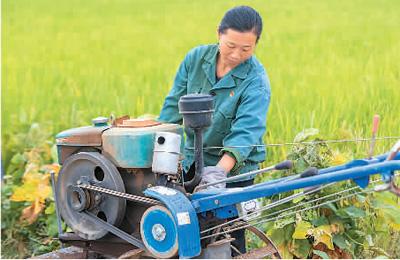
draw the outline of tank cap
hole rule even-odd
[[[109,120],[107,117],[100,117],[102,116],[92,119],[92,123],[97,127],[98,126],[106,126]]]

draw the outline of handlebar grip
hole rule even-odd
[[[302,173],[300,174],[300,178],[304,178],[314,176],[319,174],[318,169],[314,167],[311,167],[309,168]]]
[[[274,166],[275,170],[284,170],[291,169],[293,166],[293,162],[291,160],[287,160],[285,161],[284,161]]]
[[[372,133],[375,134],[377,133],[379,124],[380,116],[378,115],[374,115],[373,120],[373,124]]]

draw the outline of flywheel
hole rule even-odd
[[[58,205],[62,217],[68,226],[77,234],[84,239],[93,240],[101,238],[109,232],[103,226],[93,222],[84,214],[84,210],[90,212],[112,225],[117,226],[120,224],[125,214],[126,202],[124,199],[106,195],[99,192],[90,191],[79,187],[80,184],[84,183],[125,193],[125,189],[123,181],[120,174],[114,164],[98,152],[80,152],[69,157],[64,163],[58,176],[57,185]]]

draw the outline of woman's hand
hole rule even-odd
[[[200,184],[198,185],[204,185],[222,180],[226,179],[227,173],[224,169],[218,166],[208,166],[203,168],[202,177]],[[227,187],[225,182],[217,184],[210,186],[208,186],[207,189],[210,188],[223,188]]]

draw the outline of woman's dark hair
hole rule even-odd
[[[262,30],[262,19],[258,12],[252,8],[248,6],[237,6],[227,11],[222,19],[218,29],[218,32],[222,34],[226,32],[227,29],[232,29],[241,32],[246,32],[253,31],[257,37],[257,41],[259,40]]]

